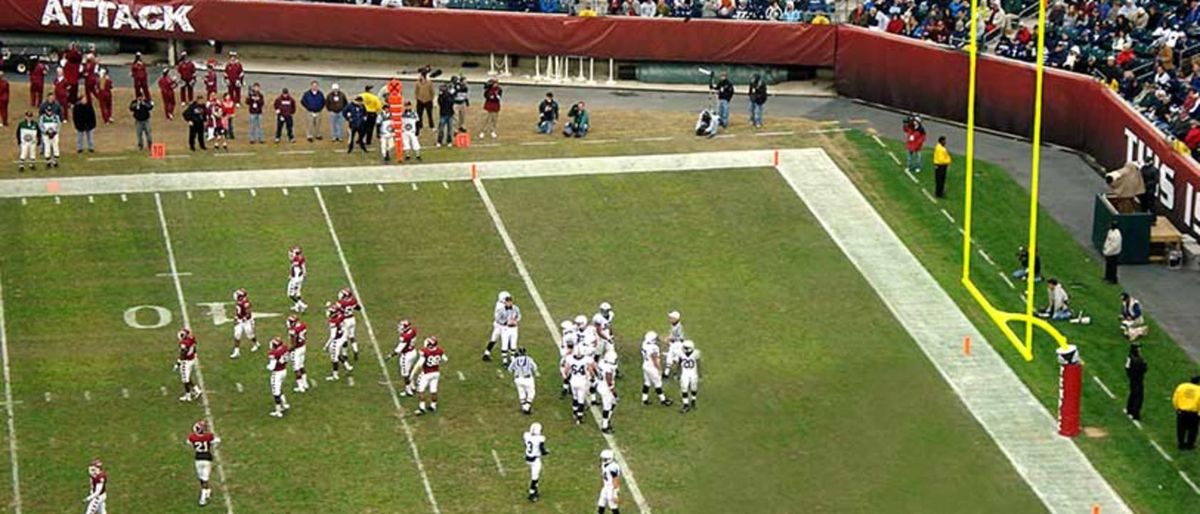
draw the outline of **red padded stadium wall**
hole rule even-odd
[[[1045,76],[1043,128],[1043,140],[1076,149],[1093,156],[1105,168],[1115,168],[1129,161],[1157,163],[1162,173],[1160,202],[1179,229],[1200,235],[1197,191],[1200,192],[1200,168],[1194,160],[1174,152],[1160,134],[1113,92],[1086,76],[1048,69]],[[835,63],[835,81],[840,95],[963,122],[967,111],[968,54],[902,37],[842,26],[838,33]],[[1028,137],[1032,136],[1035,69],[1030,65],[984,55],[978,65],[976,122],[983,127]]]
[[[110,9],[85,8],[76,19],[68,0],[0,0],[0,30],[49,31],[95,34],[326,46],[354,46],[464,53],[506,53],[526,55],[566,55],[656,61],[740,62],[744,63],[825,66],[833,66],[835,26],[749,23],[719,20],[648,19],[633,17],[606,17],[586,18],[533,14],[411,8],[387,9],[342,5],[254,0],[80,0],[84,3],[114,5]],[[124,5],[137,26],[125,23],[115,31],[117,5]],[[187,24],[175,23],[169,30],[161,23],[165,6],[177,15],[171,21],[187,20]],[[148,24],[141,23],[143,13]]]

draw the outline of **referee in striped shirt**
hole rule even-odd
[[[508,370],[512,375],[517,392],[521,410],[523,414],[530,415],[532,411],[532,403],[535,397],[535,376],[537,372],[537,364],[527,353],[526,348],[520,346],[517,350],[517,356],[509,363]]]

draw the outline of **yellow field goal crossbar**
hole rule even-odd
[[[1037,259],[1038,198],[1044,78],[1046,18],[1046,0],[1039,0],[1037,44],[1034,117],[1029,215],[1028,268],[1026,275],[1025,313],[1006,312],[995,307],[974,284],[971,277],[972,223],[976,87],[978,51],[978,0],[971,0],[970,22],[968,99],[963,243],[962,284],[1026,361],[1033,361],[1033,339],[1035,326],[1053,338],[1060,347],[1068,346],[1067,338],[1046,320],[1034,316],[1034,286],[1036,277],[1034,270]],[[1008,324],[1012,322],[1023,322],[1025,326],[1024,338],[1019,337]]]

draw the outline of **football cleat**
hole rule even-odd
[[[269,413],[270,417],[281,418],[283,417],[283,413],[282,411],[274,410]]]

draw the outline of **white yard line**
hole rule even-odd
[[[940,210],[941,214],[952,224],[956,223],[954,217],[944,208]]]
[[[1131,512],[1128,506],[1096,470],[1072,440],[1056,434],[1056,422],[942,288],[824,151],[809,153],[794,151],[781,152],[780,172],[836,244],[873,288],[896,318],[1051,513],[1086,513],[1096,504],[1107,514]],[[982,344],[973,345],[972,358],[963,360],[959,342],[965,335]]]
[[[769,131],[767,132],[762,132],[754,133],[754,137],[764,137],[787,136],[793,135],[796,133],[793,131]],[[829,132],[829,130],[814,130],[809,133],[820,133]]]
[[[935,205],[937,205],[937,201],[928,191],[923,188],[921,190],[922,194],[926,197],[926,199]]]
[[[178,268],[161,198],[159,193],[154,194],[158,219],[160,223],[161,232],[164,242],[178,302],[184,327],[191,327],[189,314],[178,272]],[[201,401],[207,422],[214,433],[218,432],[208,397],[211,393],[206,386],[203,374],[201,361],[197,357],[196,370],[197,385],[206,392],[200,395]],[[223,452],[214,447],[213,453],[219,479],[219,485],[225,505],[228,514],[234,513],[232,500],[228,491],[226,473],[223,461]]]
[[[502,476],[506,476],[506,471],[501,462],[497,451],[493,448],[491,451],[492,456],[497,468],[500,475]]]
[[[1169,462],[1173,462],[1173,458],[1155,441],[1152,439],[1150,439],[1150,443],[1155,449],[1165,460]]]
[[[390,376],[389,369],[385,362],[365,305],[366,303],[357,286],[353,276],[322,193],[319,187],[313,187],[314,191],[325,220],[329,232],[351,290],[363,305],[360,313],[375,352],[384,380],[386,384],[416,465],[433,512],[440,514],[440,509],[433,492],[429,478],[422,461],[414,437],[413,432],[407,420],[396,388]]]
[[[666,136],[664,137],[644,137],[634,138],[630,141],[639,142],[659,142],[672,141],[673,137]]]
[[[1200,487],[1198,487],[1196,483],[1191,480],[1191,478],[1183,471],[1181,470],[1178,472],[1181,477],[1191,488],[1197,495],[1200,495]]]
[[[886,148],[886,144],[877,136],[879,135],[872,134],[872,136],[871,136],[877,144],[881,147]]]
[[[1094,381],[1102,390],[1109,398],[1114,400],[1117,398],[1114,394],[1098,376],[1094,375],[1092,377]]]
[[[982,249],[977,249],[977,253],[986,261],[993,266],[996,266],[996,264],[989,254]]]
[[[473,180],[475,187],[490,216],[492,221],[540,314],[548,331],[557,345],[561,345],[561,334],[553,319],[511,237],[491,198],[481,180]],[[651,510],[637,483],[632,470],[612,435],[601,433],[622,471],[624,481],[640,511],[645,514],[649,514]],[[602,416],[596,406],[590,406],[590,412],[598,424]]]
[[[1005,272],[1001,271],[1002,272],[998,272],[999,275],[1010,288],[1016,289],[1016,286]]]
[[[20,514],[22,510],[22,501],[20,485],[20,478],[18,456],[18,443],[15,425],[14,404],[12,395],[10,362],[7,347],[7,338],[3,299],[3,278],[0,274],[0,355],[3,361],[3,375],[5,390],[5,404],[7,415],[7,425],[9,444],[13,494],[13,509],[16,514]],[[46,402],[50,402],[50,393],[46,392]]]

